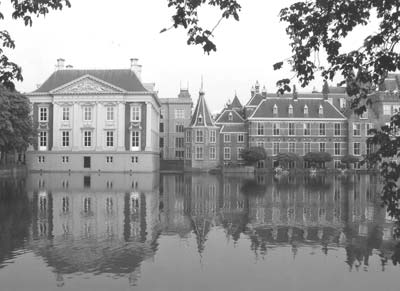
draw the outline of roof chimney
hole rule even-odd
[[[131,71],[133,71],[140,81],[141,79],[142,65],[139,65],[138,62],[138,58],[132,58],[130,59],[131,63],[131,68],[130,66]]]
[[[57,61],[56,70],[60,70],[64,69],[64,66],[65,60],[66,59],[61,58],[57,59]]]
[[[298,101],[298,94],[296,88],[295,84],[294,86],[293,84],[293,90],[292,95],[293,93],[293,99],[294,101]]]
[[[267,97],[267,93],[265,85],[264,84],[262,91],[262,95],[265,99]]]
[[[259,92],[260,86],[258,81],[257,79],[255,86],[255,93],[259,93],[260,91]]]
[[[73,66],[72,65],[68,65],[67,64],[66,69],[73,69]]]

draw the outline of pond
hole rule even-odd
[[[52,173],[46,174],[32,173],[23,179],[0,179],[0,290],[250,290],[398,290],[400,248],[392,237],[393,225],[381,206],[379,177],[371,175],[327,176],[297,176],[275,177],[267,175],[251,177],[198,174],[114,174]]]

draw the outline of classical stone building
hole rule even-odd
[[[95,70],[80,70],[69,68],[64,68],[64,59],[59,59],[56,71],[35,91],[27,95],[33,106],[33,115],[35,126],[38,131],[38,140],[27,153],[27,163],[30,170],[65,171],[141,171],[145,172],[159,170],[159,124],[161,104],[155,92],[147,84],[143,84],[140,78],[141,68],[136,59],[131,59],[131,69]]]

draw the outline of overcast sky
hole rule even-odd
[[[26,27],[20,22],[15,22],[8,14],[3,27],[9,31],[16,41],[16,50],[6,52],[23,68],[24,82],[17,84],[17,88],[23,92],[32,91],[53,72],[57,57],[61,57],[76,68],[96,68],[100,69],[115,68],[129,68],[130,58],[137,57],[143,66],[142,78],[144,82],[155,82],[160,98],[175,97],[179,93],[180,83],[184,88],[188,82],[194,103],[197,99],[201,78],[203,74],[206,99],[213,113],[222,108],[228,99],[232,99],[236,91],[240,100],[244,103],[248,100],[251,86],[258,80],[261,85],[265,84],[269,92],[276,92],[275,84],[278,79],[294,75],[287,71],[273,71],[272,67],[274,63],[290,56],[290,50],[284,24],[279,23],[278,16],[279,10],[295,1],[290,0],[270,1],[261,0],[239,1],[242,5],[239,22],[225,19],[215,31],[215,40],[218,52],[205,55],[200,47],[187,45],[185,31],[179,29],[160,34],[162,28],[170,26],[172,11],[168,9],[166,0],[112,0],[71,0],[72,8],[51,12],[46,18],[34,19],[33,27]],[[218,14],[206,10],[199,16],[211,29],[219,19]],[[360,38],[354,37],[351,45],[359,45]],[[320,90],[321,81],[317,80],[314,85]],[[298,91],[311,91],[313,86]],[[1,5],[7,5],[4,0]]]

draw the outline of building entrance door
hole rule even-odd
[[[84,156],[84,168],[90,168],[91,166],[91,157],[89,156]]]

